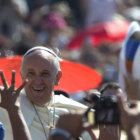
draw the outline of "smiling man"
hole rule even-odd
[[[54,51],[45,47],[39,46],[37,46],[27,51],[23,57],[21,68],[21,74],[23,82],[27,81],[22,91],[20,90],[15,89],[15,76],[12,76],[11,85],[11,86],[8,85],[6,80],[3,74],[1,74],[1,79],[3,83],[4,87],[0,92],[1,94],[5,92],[11,94],[18,93],[20,92],[21,106],[21,110],[23,114],[25,120],[28,126],[32,139],[33,140],[47,140],[51,129],[55,128],[56,123],[58,119],[61,114],[67,113],[72,110],[80,110],[80,109],[84,110],[88,107],[71,99],[67,98],[62,95],[54,95],[54,86],[59,84],[59,81],[62,75],[61,69],[60,66],[60,58],[56,55]],[[6,132],[5,140],[12,140],[12,129],[9,120],[7,112],[2,108],[0,108],[0,121],[3,122]],[[86,131],[86,135],[82,135],[83,139],[86,140],[86,139],[91,140],[90,136]]]
[[[38,50],[40,49],[34,50],[34,49],[30,51],[25,54],[22,62],[21,75],[23,80],[28,79],[28,82],[25,87],[26,94],[30,101],[31,101],[36,104],[41,106],[50,101],[54,86],[57,85],[62,75],[62,72],[61,72],[58,59],[59,59],[55,54],[47,52],[47,48],[44,50]]]

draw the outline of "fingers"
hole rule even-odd
[[[6,88],[8,88],[8,84],[5,78],[3,71],[0,71],[0,74],[1,78],[4,88],[8,89]],[[11,88],[13,88],[14,90],[15,86],[15,70],[12,70],[12,75],[11,84]]]
[[[11,88],[13,88],[14,90],[15,86],[15,70],[12,70],[12,75],[11,84]]]
[[[20,87],[17,88],[16,92],[19,93],[20,93],[20,92],[24,87],[27,83],[28,81],[29,80],[25,80]]]
[[[3,73],[3,71],[0,71],[1,80],[3,84],[4,88],[8,89],[6,88],[8,88],[8,84]]]
[[[95,122],[94,113],[91,108],[88,108],[83,114],[82,122],[83,124],[83,129],[86,130],[90,129],[95,128],[98,126],[94,124],[96,123]]]

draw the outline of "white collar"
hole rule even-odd
[[[28,126],[30,126],[33,120],[36,113],[32,104],[29,100],[26,95],[25,90],[22,90],[21,95],[20,93],[21,105],[21,110],[25,119]],[[52,98],[51,101],[44,106],[47,107],[49,106],[47,105],[52,106],[53,102],[52,100],[53,100]]]

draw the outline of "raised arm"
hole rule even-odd
[[[14,140],[31,140],[31,137],[27,126],[22,113],[20,107],[20,102],[19,98],[20,92],[25,85],[27,81],[24,81],[22,85],[16,89],[15,86],[15,71],[12,71],[12,76],[11,83],[10,87],[7,82],[3,73],[3,71],[0,71],[0,74],[1,80],[3,84],[3,88],[0,89],[1,99],[1,101],[0,106],[7,110],[10,120],[12,127]]]

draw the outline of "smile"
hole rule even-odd
[[[39,88],[37,87],[33,87],[31,88],[35,91],[39,91],[37,92],[42,91],[44,90],[44,87]]]

